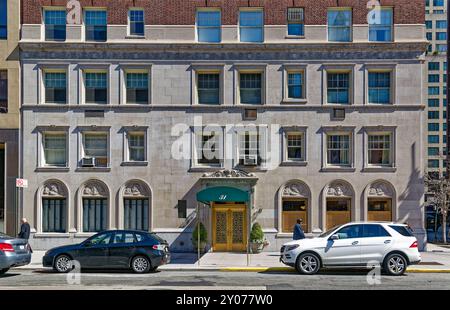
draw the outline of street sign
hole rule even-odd
[[[28,180],[26,179],[16,179],[16,187],[19,188],[27,188],[28,186]]]

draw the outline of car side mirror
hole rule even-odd
[[[339,240],[339,235],[338,234],[334,234],[330,237],[331,238],[329,239],[334,241],[335,240]]]

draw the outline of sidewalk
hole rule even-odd
[[[204,270],[211,271],[251,271],[255,272],[274,271],[294,272],[294,269],[279,262],[279,252],[265,252],[260,254],[249,254],[247,263],[247,255],[244,253],[208,253],[202,256],[199,263],[196,253],[172,253],[171,263],[160,267],[160,270],[175,271],[200,271]],[[409,267],[407,271],[410,272],[450,273],[450,249],[430,244],[429,244],[426,252],[421,252],[422,260],[421,264]],[[42,269],[42,258],[45,252],[43,251],[35,251],[32,256],[32,260],[31,264],[17,269]]]

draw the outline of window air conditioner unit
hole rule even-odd
[[[96,163],[95,157],[86,157],[82,159],[82,166],[85,167],[95,167],[95,161]]]
[[[247,166],[255,166],[257,165],[257,161],[258,161],[257,155],[248,155],[244,157],[244,165]]]

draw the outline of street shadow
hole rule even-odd
[[[84,274],[112,274],[110,273],[119,274],[142,275],[144,275],[142,274],[134,273],[132,270],[126,269],[81,269],[81,273]],[[52,270],[54,269],[39,269],[41,270],[37,270],[33,271],[33,273],[46,274],[60,274],[64,275],[64,273],[57,273],[59,272]],[[159,270],[155,270],[157,271],[152,271],[144,274],[156,274],[162,272]],[[65,273],[67,274],[65,275],[69,274],[71,273]]]
[[[313,275],[307,275],[299,274],[293,267],[292,270],[285,271],[275,270],[277,269],[258,272],[258,273],[262,274],[281,275],[285,276],[310,277],[314,278],[314,276],[318,276],[322,275],[327,276],[327,275],[332,276],[367,276],[371,270],[365,269],[341,270],[337,269],[326,269],[320,270],[317,274]],[[386,276],[391,277],[382,271],[381,276]],[[401,276],[408,276],[405,272],[405,274]]]
[[[6,273],[2,275],[0,275],[0,279],[13,277],[17,276],[21,276],[20,275],[19,273]]]

